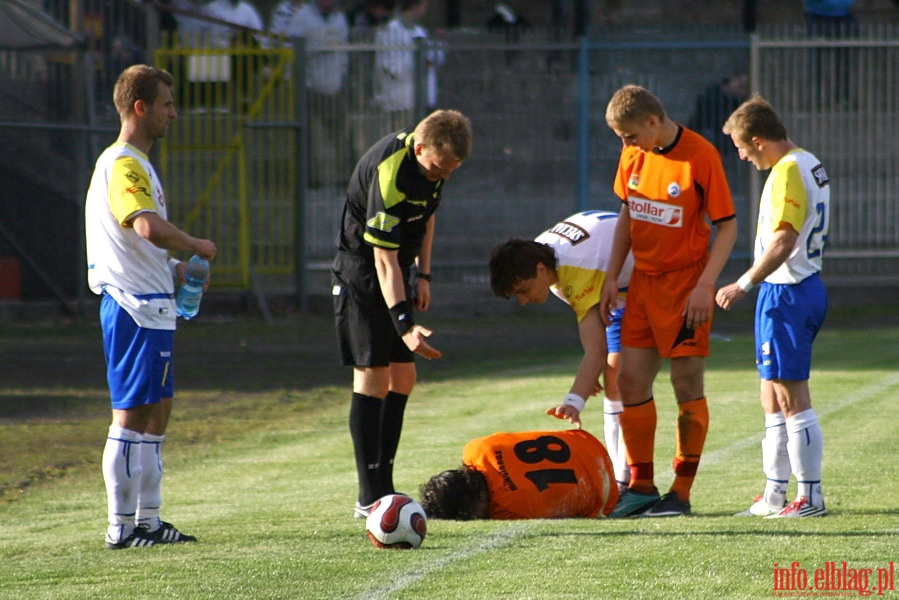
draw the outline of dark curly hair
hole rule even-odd
[[[460,469],[448,470],[435,475],[420,487],[421,504],[429,518],[457,520],[471,520],[479,518],[475,511],[479,501],[487,497],[487,482],[483,474],[468,466],[464,466]]]
[[[492,251],[489,265],[492,291],[498,297],[509,298],[512,294],[515,287],[519,282],[536,277],[537,265],[541,263],[551,269],[557,269],[557,260],[554,249],[544,244],[535,241],[518,238],[511,238],[505,242],[494,247]]]

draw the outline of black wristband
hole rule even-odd
[[[414,326],[414,322],[408,301],[402,300],[388,310],[396,331],[401,337]]]
[[[416,279],[422,279],[427,281],[430,282],[432,281],[432,274],[428,273],[424,273],[418,272],[414,275]]]

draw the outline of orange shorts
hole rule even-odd
[[[705,266],[705,261],[692,267],[658,275],[648,275],[635,269],[629,282],[627,303],[621,326],[621,345],[636,348],[655,348],[663,359],[690,356],[708,356],[711,320],[695,330],[686,330],[683,312],[688,298],[695,286]]]

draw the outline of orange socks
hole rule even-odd
[[[677,424],[677,442],[676,455],[673,462],[675,477],[670,490],[676,493],[681,500],[688,501],[708,430],[709,416],[706,398],[702,397],[696,400],[680,403]]]
[[[654,483],[653,462],[655,433],[657,421],[656,409],[654,399],[651,398],[640,404],[632,406],[625,406],[620,416],[621,432],[624,438],[628,464],[630,469],[631,475],[630,489],[642,493],[652,493],[656,491]]]

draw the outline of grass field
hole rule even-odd
[[[379,551],[365,539],[363,522],[350,518],[356,485],[346,421],[350,372],[337,366],[329,317],[288,317],[272,325],[250,320],[187,323],[176,340],[179,393],[167,444],[164,517],[201,540],[195,544],[112,552],[104,550],[105,497],[99,464],[108,416],[98,330],[91,324],[0,327],[0,599],[183,598],[189,599],[274,598],[542,598],[759,598],[791,594],[784,567],[799,585],[807,575],[805,597],[828,597],[821,587],[849,579],[847,595],[898,597],[893,566],[899,552],[899,432],[894,403],[899,390],[899,327],[855,328],[852,314],[828,324],[817,345],[811,388],[825,436],[824,490],[831,515],[810,521],[733,518],[762,488],[759,446],[762,424],[747,315],[721,316],[706,379],[712,424],[692,499],[695,516],[670,519],[430,522],[427,540],[415,551]],[[463,444],[472,438],[502,430],[552,429],[564,426],[541,412],[564,395],[579,359],[574,327],[565,313],[522,311],[499,317],[428,319],[444,359],[420,365],[420,383],[409,406],[396,471],[397,486],[415,497],[419,485],[435,472],[458,465]],[[658,382],[657,484],[669,484],[675,408],[665,372]],[[588,402],[584,426],[602,436],[601,412]]]

